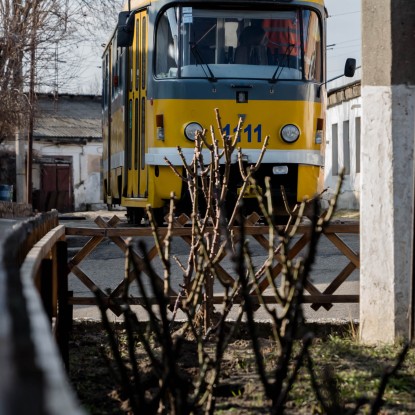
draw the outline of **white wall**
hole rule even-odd
[[[359,209],[360,201],[360,173],[361,169],[360,156],[360,149],[362,137],[361,132],[361,118],[362,112],[361,97],[360,96],[342,102],[329,108],[327,112],[326,127],[326,142],[325,159],[324,180],[326,192],[322,195],[324,200],[328,200],[334,194],[339,178],[339,173],[343,167],[349,168],[345,175],[337,205],[337,209]],[[356,83],[360,78],[360,70],[357,70],[354,78],[341,78],[329,84],[329,90],[337,89],[347,85]],[[337,138],[334,133],[333,126],[337,126]],[[348,138],[347,135],[347,125],[348,127]]]
[[[100,165],[102,154],[102,143],[88,143],[87,145],[79,144],[58,144],[35,142],[33,148],[39,155],[53,157],[68,156],[72,157],[72,165],[74,201],[74,206],[75,210],[85,210],[88,206],[86,205],[103,204],[102,195]]]

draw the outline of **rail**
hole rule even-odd
[[[57,211],[39,215],[20,223],[3,238],[0,247],[0,318],[0,365],[2,372],[0,379],[0,413],[5,415],[26,414],[52,415],[65,414],[76,415],[84,413],[77,402],[67,379],[59,350],[53,335],[58,333],[58,271],[65,273],[65,269],[59,269],[58,262],[60,241],[65,247],[65,226],[59,226]]]

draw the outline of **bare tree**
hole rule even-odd
[[[56,91],[79,74],[79,64],[81,57],[80,44],[85,41],[91,49],[101,47],[102,39],[107,37],[115,24],[123,0],[107,0],[94,3],[82,0],[0,0],[0,141],[14,135],[16,126],[21,129],[28,129],[35,103],[35,91],[47,92]]]
[[[121,7],[122,0],[104,0],[95,5],[83,0],[0,0],[0,143],[6,139],[11,140],[16,136],[16,181],[17,201],[31,203],[32,195],[32,154],[34,121],[36,105],[36,92],[52,92],[57,96],[61,86],[67,85],[80,75],[80,62],[86,61],[80,51],[85,49],[79,46],[86,42],[99,48],[103,34],[107,35],[110,26],[114,26],[117,16],[117,12]]]

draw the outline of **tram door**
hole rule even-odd
[[[146,75],[147,56],[146,52],[147,48],[147,17],[145,12],[136,14],[133,45],[129,48],[128,65],[128,83],[127,90],[128,94],[127,117],[128,126],[127,129],[127,164],[128,168],[127,179],[127,198],[143,198],[147,197],[147,169],[145,164],[146,130],[145,116],[146,100]]]

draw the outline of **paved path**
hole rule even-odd
[[[7,219],[1,218],[0,221],[0,244],[5,239],[7,235],[12,229],[15,224],[19,222],[19,219]]]

